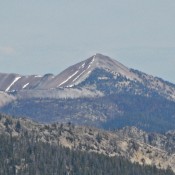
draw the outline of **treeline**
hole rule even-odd
[[[93,153],[82,152],[65,148],[58,146],[51,145],[47,143],[43,143],[37,140],[37,136],[33,133],[33,137],[26,132],[20,137],[12,137],[12,133],[8,136],[4,134],[0,134],[0,175],[174,175],[170,169],[166,170],[159,170],[152,166],[142,166],[137,164],[133,164],[126,160],[120,157],[116,157],[110,158],[106,156]]]
[[[63,122],[68,121],[64,119],[66,118],[73,123],[80,124],[86,124],[99,126],[106,129],[112,129],[121,128],[127,126],[135,126],[146,131],[151,132],[159,132],[163,133],[169,130],[175,130],[175,116],[174,118],[175,110],[175,102],[167,100],[164,98],[159,96],[155,97],[148,97],[137,95],[131,95],[123,93],[112,95],[96,98],[89,98],[67,99],[39,99],[37,98],[20,100],[10,104],[1,109],[0,110],[10,115],[21,116],[27,116],[37,121],[46,122],[52,122],[56,121]],[[100,118],[104,116],[108,117],[107,118],[106,122],[101,122]],[[97,116],[97,121],[95,122],[92,120],[93,116]]]

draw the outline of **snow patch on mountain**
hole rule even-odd
[[[5,91],[6,92],[8,92],[10,89],[21,77],[16,77],[13,81],[7,88]]]
[[[60,84],[57,86],[59,87],[67,82],[74,76],[79,72],[77,70],[75,73],[70,76],[64,81]]]
[[[85,70],[77,76],[73,81],[74,82],[87,70]]]
[[[30,83],[26,83],[28,84],[26,84],[21,88],[25,89]]]
[[[86,63],[83,63],[82,68],[84,68],[85,64]]]
[[[33,77],[38,78],[44,77],[41,75],[36,75]]]

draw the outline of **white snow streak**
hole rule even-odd
[[[85,66],[85,63],[83,63],[82,68],[86,67]]]
[[[91,65],[90,63],[87,69],[88,69],[92,66]]]
[[[33,76],[36,78],[40,78],[44,76],[38,75]]]
[[[89,64],[91,64],[95,61],[95,57],[94,55],[92,62]]]
[[[73,82],[74,82],[88,69],[89,69],[95,60],[95,55],[92,60],[88,66],[89,67],[85,70],[74,79]],[[85,65],[85,62],[82,66],[82,69]],[[88,72],[88,73],[89,74],[91,71]]]
[[[8,87],[5,91],[6,92],[10,90],[10,88],[22,77],[16,77],[14,80]]]
[[[64,84],[68,81],[79,72],[77,71],[73,74],[60,84],[59,83],[58,87]]]
[[[22,87],[23,89],[27,87],[29,84],[28,82],[27,84],[26,84]]]
[[[79,72],[80,68],[84,68],[86,63],[85,61],[78,69],[78,71],[77,71],[67,79],[60,84],[59,83],[58,87],[64,84],[68,81]],[[84,69],[76,78],[73,78],[75,79],[71,82],[75,82],[86,70],[87,72],[87,69],[89,69],[95,60],[95,55],[92,60],[88,66],[88,67],[85,71]],[[66,86],[68,87],[72,87],[74,85],[68,85],[70,86]],[[88,72],[88,73],[89,74],[91,71]]]
[[[70,86],[65,86],[67,87],[70,88],[68,87],[73,87],[75,85],[68,85]]]
[[[73,81],[73,82],[77,80],[86,70],[85,70],[77,76]]]
[[[95,56],[94,56],[87,69],[89,69],[95,60]]]

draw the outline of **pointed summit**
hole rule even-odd
[[[125,73],[124,74],[129,71],[129,69],[117,61],[107,56],[103,55],[99,53],[96,54],[92,57],[90,58],[92,67],[95,68],[101,68],[105,69],[109,70],[108,69],[117,73],[121,73],[121,74]]]
[[[48,83],[47,88],[60,87],[71,87],[80,83],[86,79],[95,69],[102,69],[111,73],[115,75],[119,75],[118,74],[125,76],[130,79],[135,79],[139,78],[126,67],[117,61],[107,56],[98,53],[83,61],[81,62],[69,67],[58,75]]]

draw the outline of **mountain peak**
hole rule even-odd
[[[90,64],[94,63],[96,67],[97,66],[98,67],[100,65],[106,65],[110,62],[114,62],[115,61],[115,62],[117,61],[113,59],[105,55],[98,53],[97,53],[91,57],[90,58],[90,59],[92,63]],[[87,60],[89,60],[88,58]],[[95,64],[96,63],[98,64]]]
[[[94,56],[95,59],[103,59],[107,57],[107,56],[100,53],[96,53]],[[108,56],[108,58],[109,58],[109,57]]]
[[[91,59],[89,60],[91,60],[91,64],[94,63],[94,66],[98,67],[101,66],[106,66],[104,67],[108,68],[106,67],[111,68],[114,69],[112,68],[115,64],[115,70],[117,66],[118,67],[122,67],[120,68],[127,70],[125,69],[129,69],[117,61],[105,55],[98,53],[97,53],[88,59],[87,60]]]
[[[129,78],[130,79],[138,79],[138,77],[137,77],[130,71],[131,70],[116,60],[109,57],[105,55],[98,53],[96,53],[96,54],[85,61],[85,62],[89,64],[89,67],[91,71],[97,68],[102,69],[104,69],[116,75],[116,74],[120,74]]]
[[[57,87],[63,88],[64,87],[71,87],[75,85],[77,85],[82,82],[88,77],[92,74],[95,69],[102,69],[113,74],[114,76],[119,75],[121,75],[133,80],[133,79],[137,79],[139,78],[126,67],[119,62],[107,56],[100,53],[95,54],[89,58],[81,62],[69,67],[65,70],[56,76],[51,75],[47,74],[44,76],[30,75],[32,76],[23,76],[11,74],[7,75],[0,74],[1,79],[0,84],[0,90],[3,90],[7,92],[17,90],[25,90],[33,88],[42,89],[54,89]]]
[[[102,69],[111,73],[115,75],[119,75],[118,74],[125,76],[130,79],[137,79],[137,77],[126,67],[117,61],[109,57],[99,53],[96,53],[96,54],[85,60],[72,66],[71,66],[62,72],[57,76],[54,79],[50,85],[52,86],[54,85],[55,87],[55,83],[57,83],[57,87],[71,87],[80,83],[86,79],[95,69]]]
[[[105,61],[109,60],[113,60],[113,59],[107,56],[100,53],[98,53],[94,54],[94,55],[90,57],[90,59],[99,60],[107,60]],[[88,59],[87,58],[87,60],[88,60]]]

